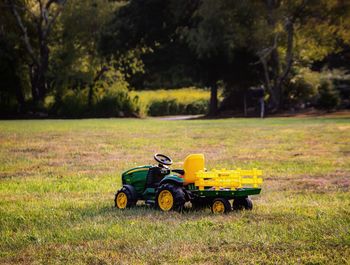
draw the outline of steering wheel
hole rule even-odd
[[[165,165],[170,166],[172,163],[172,159],[169,157],[165,155],[161,154],[159,154],[158,153],[154,155],[154,159],[159,163],[163,165]]]

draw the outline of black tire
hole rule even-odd
[[[224,198],[217,198],[212,201],[211,208],[212,213],[219,214],[225,213],[229,213],[231,210],[231,206],[230,201]]]
[[[171,211],[173,210],[181,212],[183,209],[185,202],[186,202],[185,193],[182,187],[181,187],[168,183],[164,184],[162,184],[157,190],[155,200],[155,204],[157,209],[164,211]],[[167,191],[171,193],[173,198],[173,202],[170,208],[168,209],[164,209],[159,203],[159,196],[162,192],[163,191]]]
[[[237,211],[240,210],[252,210],[253,208],[253,204],[250,198],[246,197],[236,197],[233,202],[233,204],[232,209]]]
[[[129,185],[124,185],[120,190],[119,189],[115,195],[115,207],[116,207],[120,209],[129,208],[135,206],[137,202],[137,194],[133,186]],[[123,193],[125,194],[127,199],[126,206],[123,208],[119,207],[117,201],[118,195],[119,197],[121,193]]]
[[[210,200],[207,198],[195,197],[197,198],[192,199],[191,202],[192,206],[191,209],[195,211],[198,211],[210,208],[211,206],[211,200]]]

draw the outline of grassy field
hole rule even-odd
[[[301,118],[237,119],[178,121],[122,119],[76,120],[0,121],[0,263],[7,264],[277,264],[350,264],[350,118]],[[217,168],[247,168],[256,167],[264,170],[263,194],[253,197],[254,209],[250,212],[236,212],[221,216],[213,216],[210,211],[178,213],[164,213],[141,206],[131,210],[119,211],[112,207],[115,191],[120,187],[120,172],[136,165],[153,163],[152,155],[156,152],[168,154],[176,162],[174,167],[181,167],[181,162],[188,153],[203,152],[206,156],[208,169]]]

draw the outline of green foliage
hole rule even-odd
[[[50,79],[55,85],[56,93],[60,93],[68,88],[74,89],[83,87],[92,83],[97,73],[104,64],[104,60],[99,55],[97,49],[97,42],[101,31],[105,23],[109,21],[113,12],[120,5],[106,0],[91,0],[83,1],[73,0],[66,2],[65,10],[59,18],[57,28],[57,38],[61,41],[52,47],[51,54],[51,67]]]
[[[87,103],[87,96],[88,92],[87,89],[83,89],[85,90],[69,90],[64,94],[62,98],[59,106],[56,106],[57,110],[57,115],[62,117],[69,118],[78,118],[86,116],[88,108]]]
[[[70,118],[83,117],[110,117],[133,116],[138,116],[140,111],[138,99],[137,97],[129,97],[128,84],[123,78],[123,75],[119,72],[113,69],[106,72],[104,78],[96,82],[95,86],[86,88],[79,90],[68,90],[63,96],[61,100],[54,105],[53,109],[57,109],[57,115]],[[92,92],[92,101],[89,107],[89,92]]]
[[[320,83],[321,75],[319,72],[312,71],[307,68],[299,68],[301,69],[296,69],[297,71],[294,76],[290,81],[288,87],[285,92],[286,93],[285,98],[287,102],[286,103],[290,106],[294,106],[298,104],[310,103],[313,102],[318,93],[318,88]]]
[[[177,0],[135,0],[125,1],[91,0],[51,1],[48,19],[65,3],[64,9],[54,21],[47,37],[41,39],[37,33],[44,32],[38,26],[47,26],[40,17],[39,7],[48,0],[13,1],[18,12],[17,19],[7,4],[2,10],[0,33],[0,96],[2,111],[15,112],[20,107],[33,105],[31,111],[41,111],[42,97],[49,95],[55,98],[54,108],[62,102],[68,106],[77,105],[78,112],[95,113],[91,106],[98,104],[98,113],[102,113],[100,105],[110,105],[115,101],[124,101],[123,93],[111,95],[107,93],[108,87],[114,86],[113,81],[105,81],[113,71],[122,77],[123,86],[139,89],[164,87],[169,88],[188,86],[211,87],[220,80],[227,84],[225,96],[235,98],[240,102],[246,88],[259,85],[267,80],[271,87],[267,92],[271,99],[291,105],[312,100],[317,94],[317,87],[306,76],[293,68],[298,67],[311,69],[311,65],[345,49],[350,43],[350,5],[345,1],[331,0],[309,1],[283,1]],[[187,105],[159,100],[154,106],[167,105],[171,111],[176,104],[177,112],[184,112]],[[34,53],[30,52],[24,40],[23,31],[17,22],[18,16],[24,24]],[[84,92],[92,103],[87,111],[80,107]],[[120,111],[120,106],[125,106],[128,112],[136,107],[118,103],[115,107],[108,107],[114,113]],[[262,54],[266,60],[267,72],[262,71],[261,62]],[[104,67],[114,68],[100,78],[99,74]],[[36,76],[43,77],[37,85],[30,81]],[[39,90],[40,98],[32,100],[35,90]],[[74,108],[68,107],[67,111],[59,110],[68,115]],[[40,62],[46,67],[35,67],[35,61]],[[140,113],[148,113],[147,107],[141,107]],[[278,100],[280,90],[285,98]],[[39,75],[35,69],[39,69],[45,74]],[[286,21],[292,23],[293,27],[287,26]],[[102,89],[99,82],[106,82]],[[105,96],[106,103],[100,103]],[[36,107],[33,101],[40,101]],[[288,36],[292,33],[292,43]]]
[[[137,98],[135,96],[132,100],[129,95],[128,90],[122,87],[118,86],[118,84],[113,84],[103,95],[99,95],[99,97],[94,104],[91,111],[94,113],[94,116],[101,117],[106,117],[129,116],[134,115],[132,116],[137,116],[139,112],[139,106]]]
[[[340,105],[340,98],[339,93],[336,89],[332,81],[328,79],[325,79],[321,81],[319,89],[318,107],[324,109],[333,109]]]
[[[155,100],[150,103],[148,111],[148,115],[155,116],[177,115],[182,114],[203,114],[207,113],[208,109],[208,101],[204,100],[200,100],[194,101],[190,103],[183,103],[175,99],[165,99],[161,100]]]
[[[204,58],[210,61],[218,59],[222,61],[227,60],[228,62],[233,61],[237,48],[246,48],[248,43],[255,43],[255,35],[247,34],[247,32],[253,33],[257,30],[257,26],[261,26],[259,15],[262,6],[252,1],[243,1],[239,2],[235,1],[219,0],[202,1],[192,18],[195,22],[189,27],[183,27],[182,33],[187,43],[195,52],[199,58]]]

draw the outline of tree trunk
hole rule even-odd
[[[217,93],[218,89],[217,84],[215,81],[211,86],[210,104],[209,107],[209,115],[213,116],[218,114],[218,102]]]
[[[274,96],[274,107],[277,111],[280,108],[281,94],[280,88],[278,87],[277,86],[280,75],[281,69],[279,52],[278,51],[276,46],[272,51],[271,54],[270,63],[272,72],[271,76],[272,82],[272,89]]]
[[[37,71],[38,66],[35,64],[33,64],[29,66],[29,71],[31,86],[31,91],[33,102],[35,105],[39,100],[39,92],[37,86],[38,73],[37,75],[38,69]]]
[[[278,78],[276,84],[276,92],[277,90],[279,95],[278,102],[278,107],[282,106],[283,102],[283,82],[285,81],[289,74],[293,63],[293,56],[294,36],[294,25],[292,19],[288,18],[285,25],[285,29],[287,33],[287,48],[285,60],[285,64],[286,64],[285,68],[283,72]]]
[[[42,42],[40,49],[40,65],[38,68],[38,81],[37,85],[39,94],[39,101],[42,102],[45,98],[47,90],[46,88],[47,86],[47,79],[46,77],[49,65],[49,51],[48,44],[47,40],[43,37]]]
[[[265,80],[265,84],[267,89],[270,94],[271,98],[271,104],[272,109],[276,108],[277,102],[278,102],[277,97],[273,84],[272,84],[267,63],[266,59],[264,56],[260,56],[260,61],[263,67],[264,76]]]
[[[276,34],[273,41],[274,43],[271,52],[270,58],[266,60],[264,67],[265,76],[269,77],[269,87],[267,87],[271,95],[271,105],[272,109],[277,110],[279,109],[280,96],[281,96],[276,86],[280,73],[281,66],[280,65],[280,59],[278,51],[278,44],[277,46],[278,37]],[[272,31],[274,31],[276,27],[276,18],[274,12],[278,8],[280,4],[280,0],[267,0],[268,14],[267,20],[268,24]],[[271,69],[271,73],[269,73],[269,68]]]
[[[270,84],[270,92],[272,100],[272,108],[275,110],[279,110],[283,104],[283,84],[288,76],[290,72],[293,62],[293,56],[294,34],[294,17],[287,17],[285,24],[285,30],[287,34],[287,49],[285,59],[285,66],[282,70],[280,58],[278,50],[277,39],[277,34],[275,37],[275,42],[271,51],[271,55],[269,60],[264,66],[265,77],[270,80],[266,80],[266,84]],[[276,28],[276,19],[274,15],[275,10],[280,7],[281,1],[279,0],[267,0],[268,15],[267,20],[268,24],[273,32]],[[269,73],[269,66],[271,70],[271,73]],[[300,7],[303,8],[304,4]]]
[[[244,117],[247,117],[247,105],[246,92],[244,92],[244,103],[243,101],[244,109]]]
[[[47,72],[48,67],[47,66],[37,65],[30,65],[31,90],[34,105],[36,106],[40,103],[42,103],[46,95],[46,80],[45,76]]]
[[[15,90],[16,98],[19,108],[18,106],[18,111],[19,113],[23,113],[24,109],[24,97],[21,84],[19,77],[18,80],[15,85]]]
[[[94,95],[93,89],[95,85],[95,84],[102,76],[107,70],[108,72],[108,68],[107,66],[103,66],[99,72],[97,72],[96,76],[95,76],[93,81],[90,85],[89,87],[88,98],[88,107],[90,108],[92,106],[93,100],[93,93]]]

